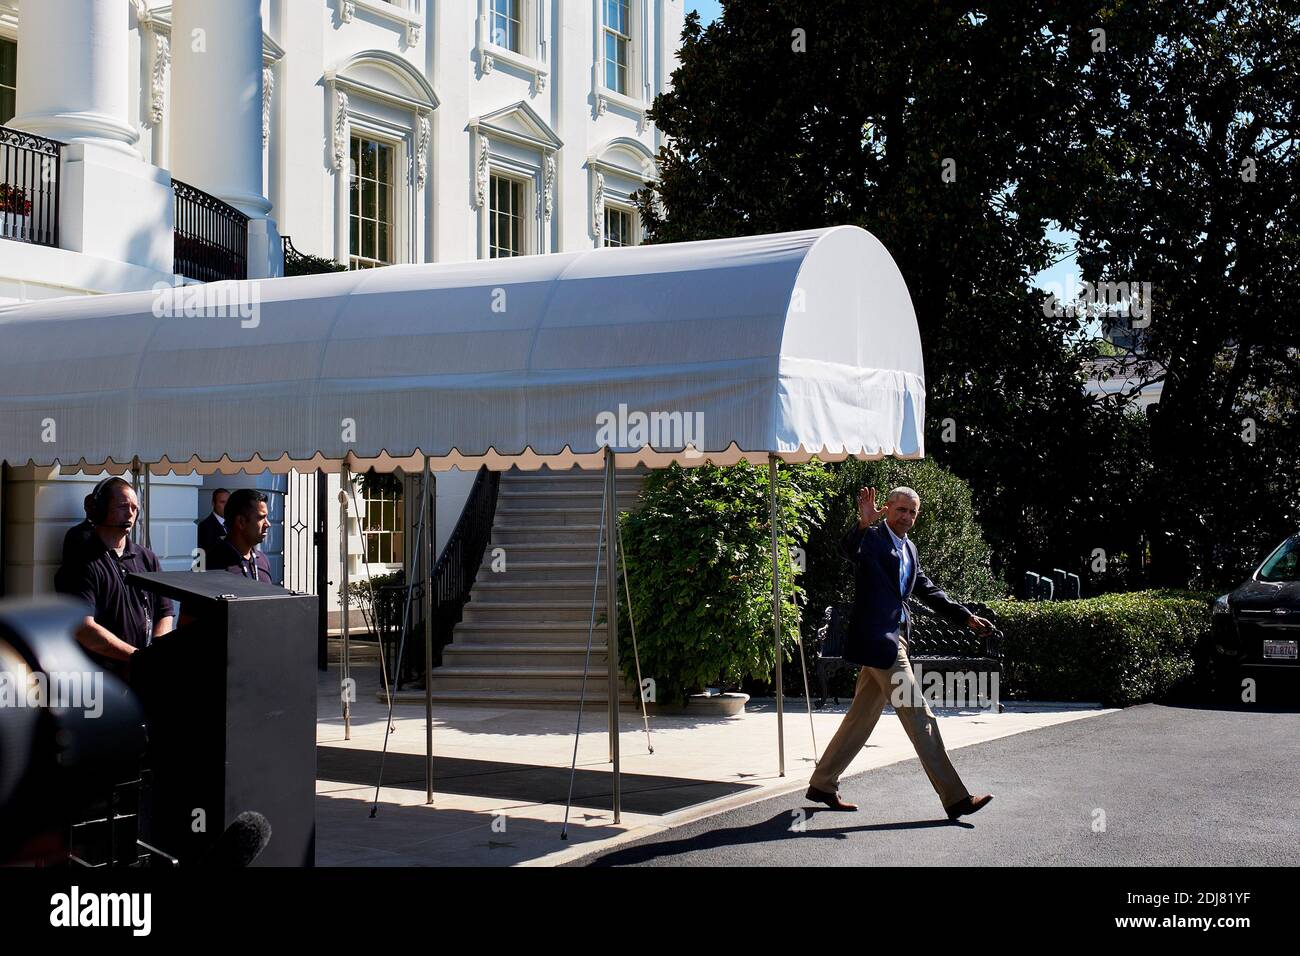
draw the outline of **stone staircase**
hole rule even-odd
[[[433,671],[433,699],[437,702],[513,707],[577,708],[590,621],[603,484],[603,471],[525,472],[513,469],[502,474],[492,535],[460,624],[454,630],[452,643],[443,649],[443,665]],[[598,710],[608,705],[605,628],[600,622],[606,608],[605,575],[602,568],[596,595],[596,620],[585,704]],[[620,470],[616,480],[618,506],[622,512],[634,508],[646,470]],[[638,707],[632,686],[622,687],[621,707]]]

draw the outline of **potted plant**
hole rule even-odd
[[[0,238],[27,239],[30,235],[30,223],[31,203],[22,187],[0,182]]]

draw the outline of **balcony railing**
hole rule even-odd
[[[59,246],[59,184],[62,143],[0,125],[0,239],[8,239],[54,247]]]
[[[233,207],[211,195],[173,178],[175,205],[174,252],[174,273],[201,282],[247,278],[248,217]]]

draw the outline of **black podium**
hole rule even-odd
[[[316,761],[317,599],[224,571],[143,573],[128,575],[129,583],[171,598],[178,603],[178,627],[133,657],[131,681],[144,706],[149,730],[149,761],[153,774],[152,843],[187,864],[201,865],[225,829],[244,811],[260,812],[271,825],[271,839],[254,866],[311,866],[314,862],[314,808]]]

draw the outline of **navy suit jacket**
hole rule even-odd
[[[198,524],[198,547],[204,550],[209,562],[219,549],[219,543],[227,532],[213,511],[212,512]]]
[[[841,541],[841,553],[854,564],[855,592],[844,649],[844,658],[850,662],[885,669],[892,667],[897,658],[904,597],[899,584],[901,556],[883,519],[865,529],[859,529],[855,521]],[[945,619],[963,625],[971,614],[967,608],[951,599],[927,577],[920,566],[917,548],[908,537],[903,541],[909,552],[910,572],[906,588],[906,597],[916,597]]]

